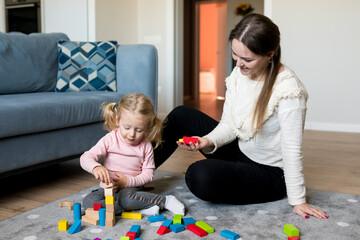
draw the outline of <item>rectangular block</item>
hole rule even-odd
[[[101,204],[99,203],[94,203],[93,205],[93,209],[94,211],[98,211],[101,207]]]
[[[142,219],[142,213],[127,212],[123,212],[122,214],[122,218],[131,219]]]
[[[106,219],[115,219],[115,212],[110,212],[106,211]]]
[[[129,231],[130,232],[136,232],[136,237],[140,236],[141,232],[141,226],[139,225],[132,225],[132,226]]]
[[[185,226],[192,224],[195,224],[197,222],[193,219],[195,218],[189,217],[185,218],[182,219],[182,220]]]
[[[209,225],[203,221],[197,221],[195,225],[206,231],[208,233],[212,233],[214,232],[214,228],[213,228]]]
[[[73,234],[81,231],[81,220],[76,220],[73,224],[68,230],[67,232],[71,234]]]
[[[105,219],[105,226],[108,227],[113,227],[114,226],[116,222],[115,218],[113,219]]]
[[[106,204],[106,211],[109,212],[114,212],[115,211],[115,207],[114,204]]]
[[[148,219],[149,222],[154,222],[163,221],[165,220],[165,216],[163,215],[156,215],[154,216],[149,216]]]
[[[93,208],[89,208],[85,210],[85,215],[88,217],[95,219],[99,219],[99,212],[94,210]]]
[[[104,196],[114,196],[114,188],[107,188],[105,189],[104,190]]]
[[[162,226],[164,226],[168,228],[170,228],[170,226],[173,222],[173,220],[171,219],[166,219],[162,224]]]
[[[105,196],[105,204],[108,205],[114,205],[115,201],[115,196]]]
[[[199,227],[194,224],[189,224],[187,227],[188,230],[201,237],[206,236],[208,233],[206,231]]]
[[[232,240],[236,240],[236,239],[240,238],[239,234],[233,232],[228,230],[224,230],[222,231],[221,231],[220,235],[224,237]]]
[[[96,219],[88,216],[87,215],[83,215],[81,220],[84,222],[97,226],[95,225],[99,225],[99,218]]]
[[[178,224],[176,223],[182,224],[182,215],[180,214],[175,214],[173,220],[173,224]]]
[[[299,233],[299,229],[298,229],[294,226],[291,224],[285,224],[284,227],[284,232],[287,236],[291,237],[295,236],[299,236],[300,235]]]
[[[180,232],[185,230],[185,229],[184,225],[180,224],[181,223],[178,223],[170,225],[170,230],[176,233]]]

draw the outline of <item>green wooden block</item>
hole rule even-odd
[[[208,233],[212,233],[214,232],[214,228],[213,228],[209,225],[203,221],[198,221],[194,224],[199,227],[206,231]]]
[[[299,229],[298,229],[291,224],[285,224],[284,227],[284,232],[287,236],[291,237],[295,236],[299,236],[300,235],[299,233]]]
[[[173,224],[180,223],[178,224],[182,224],[182,215],[180,214],[175,214],[173,220]]]
[[[123,236],[119,239],[122,240],[131,240],[130,237],[126,236]]]

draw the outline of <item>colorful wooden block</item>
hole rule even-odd
[[[298,229],[294,226],[291,224],[285,224],[284,227],[284,232],[287,236],[291,237],[293,236],[297,236],[301,235],[299,233],[299,229]]]
[[[182,219],[182,220],[185,226],[192,224],[195,224],[197,222],[193,219],[195,218],[189,217],[185,218]]]
[[[288,240],[300,240],[300,236],[291,236],[293,237],[288,237]]]
[[[69,210],[73,210],[73,204],[76,203],[71,201],[65,200],[64,201],[60,201],[59,203],[59,207],[68,207]]]
[[[198,138],[184,136],[183,138],[183,142],[186,144],[194,143],[192,144],[194,144],[198,142]]]
[[[114,188],[107,188],[105,189],[104,190],[104,196],[114,196]]]
[[[194,224],[190,224],[187,226],[188,227],[186,228],[195,234],[201,237],[206,236],[208,233],[206,231],[199,227]]]
[[[179,223],[174,224],[170,225],[170,230],[173,232],[177,233],[185,230],[185,226]]]
[[[73,206],[74,219],[75,221],[77,220],[81,220],[81,204],[79,203],[74,203]]]
[[[131,239],[127,236],[123,236],[119,239],[122,240],[129,240]]]
[[[135,232],[127,232],[126,236],[133,240],[137,237],[137,233]]]
[[[236,239],[240,238],[239,234],[233,232],[228,230],[224,230],[222,231],[221,231],[220,235],[224,237],[232,240],[236,240]]]
[[[115,196],[105,196],[105,204],[108,205],[113,205],[115,202]]]
[[[129,219],[142,219],[142,213],[128,212],[123,212],[122,214],[122,218]]]
[[[95,225],[99,225],[99,220],[97,217],[96,219],[86,215],[84,215],[81,220],[84,222],[97,226]]]
[[[173,224],[178,224],[176,223],[182,224],[182,215],[180,214],[175,214],[173,220]]]
[[[60,220],[58,223],[58,230],[61,231],[67,231],[68,229],[68,220]]]
[[[129,231],[130,232],[136,232],[136,237],[140,236],[141,232],[141,226],[139,225],[132,225],[132,226]]]
[[[97,219],[98,221],[99,217],[99,212],[94,210],[93,208],[89,208],[85,210],[85,216],[89,217],[93,219]]]
[[[104,208],[100,208],[98,212],[99,212],[99,225],[101,226],[105,226],[106,213],[106,209]]]
[[[214,232],[214,228],[209,225],[203,221],[197,221],[195,225],[201,228],[207,232],[208,233],[212,233]]]
[[[93,209],[94,211],[98,211],[101,207],[101,204],[99,203],[94,203],[93,205]]]
[[[167,233],[171,232],[172,231],[168,228],[162,225],[161,225],[158,230],[157,233],[157,234],[162,235],[166,234]]]
[[[149,222],[156,222],[165,220],[165,216],[163,215],[157,215],[153,216],[149,216],[148,219]]]
[[[170,226],[173,222],[173,220],[171,219],[166,219],[162,224],[162,226],[164,226],[168,228],[170,228]]]
[[[81,220],[76,220],[68,230],[67,232],[71,234],[73,234],[81,231]]]

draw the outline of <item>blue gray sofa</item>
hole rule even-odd
[[[140,44],[134,45],[119,45],[116,54],[116,92],[101,91],[55,92],[58,67],[58,55],[57,44],[58,40],[68,40],[67,35],[60,33],[39,33],[27,35],[19,33],[0,33],[0,177],[6,176],[41,166],[77,157],[92,146],[106,133],[103,129],[101,115],[100,105],[105,101],[117,102],[126,94],[135,92],[144,94],[151,98],[156,106],[157,102],[157,51],[153,46]]]

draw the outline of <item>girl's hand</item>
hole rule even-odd
[[[98,166],[94,168],[92,172],[96,179],[100,179],[102,183],[108,184],[112,181],[111,180],[109,172],[105,167],[101,166]]]
[[[214,146],[213,142],[209,139],[207,138],[203,138],[195,136],[194,137],[194,138],[198,138],[198,140],[194,145],[191,141],[190,144],[186,144],[183,142],[178,142],[177,140],[177,145],[181,148],[190,151],[195,151],[200,150],[205,148],[209,148]]]
[[[113,179],[114,190],[117,190],[123,188],[127,186],[127,177],[121,174],[117,173],[114,174],[119,178],[113,178]]]
[[[299,215],[304,218],[308,219],[310,215],[314,216],[319,219],[325,218],[323,219],[328,219],[328,217],[325,212],[313,207],[310,205],[306,203],[302,203],[304,204],[295,205],[293,208],[293,212]]]

